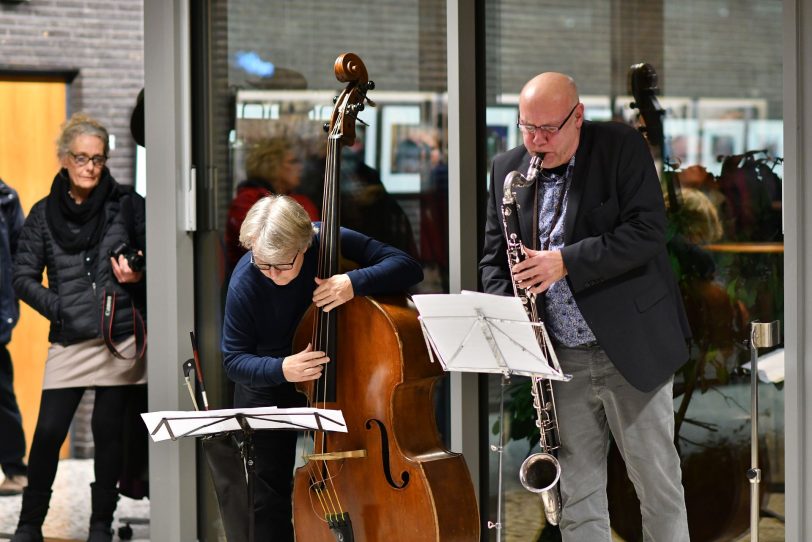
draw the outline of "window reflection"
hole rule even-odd
[[[370,93],[378,107],[360,111],[355,144],[342,148],[341,167],[341,224],[402,249],[424,263],[426,279],[419,287],[421,292],[448,292],[447,219],[447,170],[445,139],[445,117],[437,112],[444,111],[445,95],[432,93],[376,91]],[[326,154],[326,135],[322,127],[330,120],[333,108],[330,104],[335,93],[328,91],[295,92],[272,90],[237,90],[235,107],[235,128],[229,143],[230,163],[237,198],[247,190],[289,193],[312,208],[314,220],[320,216]],[[257,153],[270,159],[269,142],[289,141],[295,159],[302,165],[296,183],[257,179]],[[228,233],[239,227],[230,212],[226,234],[227,250],[236,237]],[[276,165],[268,162],[266,169],[278,170]]]

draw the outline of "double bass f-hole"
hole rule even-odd
[[[396,483],[392,476],[392,470],[390,466],[389,439],[387,430],[385,424],[376,419],[371,419],[365,424],[367,429],[370,430],[374,427],[377,426],[381,434],[381,452],[382,468],[388,484],[395,489],[404,489],[409,482],[409,475],[408,471],[404,471],[400,474],[402,482]]]

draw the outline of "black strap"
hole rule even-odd
[[[135,243],[137,246],[138,242],[136,237],[135,224],[135,210],[132,193],[128,193],[122,197],[120,201],[120,211],[123,217],[125,223],[130,244]],[[139,250],[144,247],[136,246]]]
[[[131,307],[133,314],[133,331],[136,341],[136,354],[132,357],[127,357],[119,352],[112,339],[112,329],[116,307],[116,293],[107,293],[105,289],[103,297],[103,302],[101,314],[101,322],[102,334],[106,345],[110,351],[117,359],[128,360],[142,359],[145,353],[147,344],[146,329],[144,321],[139,311],[131,300]]]

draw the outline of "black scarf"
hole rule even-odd
[[[69,196],[70,182],[67,170],[63,169],[55,176],[46,204],[46,219],[52,234],[58,245],[68,253],[77,253],[97,245],[100,239],[105,223],[104,204],[112,196],[117,193],[116,183],[105,166],[98,184],[82,204],[78,204]],[[79,225],[79,231],[75,232],[69,224]]]

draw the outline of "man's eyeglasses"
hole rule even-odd
[[[97,155],[90,157],[84,154],[76,154],[70,151],[67,152],[71,157],[75,164],[80,167],[83,167],[92,161],[93,165],[96,167],[102,167],[106,163],[107,157],[102,155]]]
[[[550,135],[553,135],[559,132],[566,124],[573,114],[579,103],[576,103],[564,120],[557,126],[550,126],[544,125],[540,126],[521,122],[521,120],[517,121],[517,126],[524,132],[528,134],[535,134],[537,130],[543,131]]]
[[[250,261],[253,266],[259,270],[264,271],[271,270],[269,269],[273,268],[279,271],[284,271],[291,270],[294,266],[296,260],[299,254],[298,250],[293,260],[289,263],[272,264],[264,263],[259,263],[254,260],[253,252],[250,256]]]

